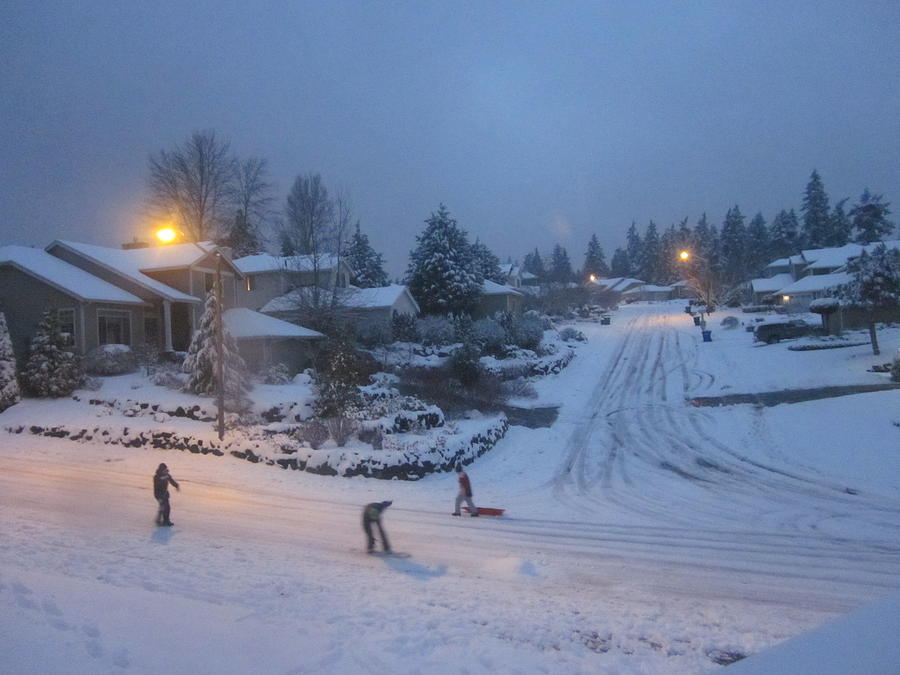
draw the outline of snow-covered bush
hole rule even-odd
[[[539,322],[543,330],[549,330],[553,328],[553,324],[550,317],[537,311],[537,310],[526,310],[522,315],[522,319],[533,319]]]
[[[163,363],[153,371],[150,377],[150,381],[155,385],[174,390],[181,390],[185,388],[188,379],[188,375],[182,372],[180,367],[170,363]]]
[[[349,340],[343,336],[330,342],[322,351],[317,360],[320,365],[317,371],[316,381],[318,397],[314,407],[317,416],[324,418],[343,417],[349,409],[356,407],[360,401],[358,386],[362,379],[355,350]]]
[[[79,357],[66,346],[57,321],[50,312],[45,312],[34,337],[31,342],[28,359],[22,371],[22,383],[27,393],[37,397],[62,397],[70,394],[83,383],[84,377]]]
[[[473,320],[469,313],[449,316],[454,328],[454,342],[463,343],[472,341],[472,334]]]
[[[344,447],[347,441],[355,432],[358,427],[357,422],[349,417],[336,417],[326,420],[326,424],[332,437],[339,447]]]
[[[426,346],[441,346],[451,344],[455,341],[455,332],[453,323],[448,318],[437,316],[427,316],[418,320],[416,325],[422,344]]]
[[[146,342],[136,346],[133,350],[135,360],[138,366],[144,369],[146,375],[149,377],[160,361],[160,357],[158,345]]]
[[[499,321],[491,318],[483,318],[474,322],[472,326],[471,336],[473,341],[480,345],[482,353],[499,357],[503,355],[507,339],[506,331]]]
[[[726,329],[733,329],[737,328],[740,324],[739,318],[732,316],[725,316],[720,323],[721,326]]]
[[[585,342],[588,340],[582,332],[572,327],[564,327],[559,333],[560,339],[566,342],[572,341]]]
[[[303,423],[298,429],[301,439],[305,441],[314,449],[319,449],[327,440],[329,436],[329,430],[325,424],[320,420],[316,419],[312,419]]]
[[[359,429],[358,438],[361,442],[372,445],[373,449],[379,450],[383,449],[383,440],[384,436],[381,428],[376,426],[369,428],[363,427]]]
[[[261,379],[264,384],[271,385],[285,385],[291,382],[292,378],[289,370],[286,364],[281,363],[267,365],[261,374]]]
[[[539,319],[527,316],[523,316],[514,325],[510,336],[512,343],[521,348],[537,351],[543,337],[543,322]]]
[[[415,316],[410,314],[400,313],[402,314],[395,314],[392,318],[391,328],[393,341],[406,342],[420,342],[420,336],[417,326],[417,320]]]
[[[523,377],[519,377],[511,380],[507,380],[503,382],[502,392],[506,398],[523,398],[532,399],[537,397],[537,393],[534,387],[528,380]]]
[[[450,373],[466,387],[471,387],[477,384],[482,373],[482,369],[479,360],[481,355],[479,349],[475,344],[468,342],[453,352],[448,362]]]
[[[20,401],[20,392],[16,374],[16,362],[4,313],[0,312],[0,413]]]
[[[84,368],[88,374],[106,376],[119,375],[133,372],[137,366],[135,356],[130,347],[123,344],[104,344],[91,349],[86,355],[83,362]]]

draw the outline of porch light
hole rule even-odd
[[[787,303],[790,301],[791,297],[790,295],[783,295],[782,298],[783,303]]]

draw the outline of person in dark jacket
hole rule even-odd
[[[471,517],[478,517],[478,512],[472,499],[473,494],[470,481],[466,473],[463,469],[462,465],[458,465],[456,468],[458,478],[459,488],[455,503],[455,509],[452,516],[460,516],[460,507],[463,501],[465,501],[470,511]]]
[[[159,505],[156,523],[161,526],[172,526],[173,524],[170,519],[170,507],[168,486],[171,484],[175,489],[180,491],[179,485],[169,473],[166,463],[161,463],[157,469],[153,479],[153,483],[154,495]]]
[[[363,511],[362,522],[363,528],[367,537],[367,553],[373,553],[375,544],[375,539],[372,528],[373,524],[377,525],[380,535],[384,552],[391,553],[391,549],[383,527],[381,521],[381,513],[392,504],[392,500],[375,503],[370,503],[365,506]]]

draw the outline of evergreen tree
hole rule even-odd
[[[326,346],[317,359],[316,379],[318,394],[314,407],[315,415],[324,418],[342,418],[361,401],[358,386],[361,375],[356,354],[348,336],[341,335]]]
[[[346,253],[346,259],[354,274],[354,284],[360,287],[367,288],[384,286],[388,285],[388,277],[383,267],[384,261],[382,255],[373,249],[367,236],[361,232],[359,222],[357,222]]]
[[[614,277],[631,277],[631,272],[630,265],[627,252],[622,248],[616,248],[611,259],[610,270],[610,274]]]
[[[16,374],[16,361],[4,313],[0,311],[0,413],[20,401],[20,392]]]
[[[548,274],[550,281],[558,283],[568,283],[573,280],[574,275],[567,251],[560,244],[555,244],[551,257],[550,269]]]
[[[849,211],[854,232],[854,240],[858,243],[867,244],[885,239],[893,230],[893,223],[887,220],[887,216],[891,213],[888,202],[882,203],[882,194],[871,194],[867,187],[861,196],[859,202]]]
[[[204,312],[201,318],[199,329],[195,332],[182,368],[190,376],[184,389],[193,393],[203,395],[217,395],[217,384],[218,364],[216,342],[217,316],[220,310],[214,286],[207,294]],[[234,339],[223,325],[223,370],[225,383],[224,394],[226,407],[230,410],[239,410],[246,405],[246,393],[250,388],[245,363],[239,353]]]
[[[795,255],[800,252],[800,241],[798,220],[795,212],[792,208],[789,212],[782,209],[772,222],[769,235],[770,244],[769,257],[773,260]]]
[[[633,221],[626,234],[626,252],[628,256],[629,268],[629,275],[635,275],[640,274],[643,269],[643,245],[635,223]]]
[[[299,254],[293,238],[287,230],[283,229],[278,233],[279,247],[280,255],[288,258],[293,257]]]
[[[662,253],[661,244],[656,224],[651,220],[645,232],[642,242],[641,266],[639,272],[639,278],[649,283],[654,284],[658,283],[661,279],[661,267],[662,263],[661,258]]]
[[[844,208],[847,198],[845,198],[837,202],[831,214],[831,231],[832,239],[829,245],[837,247],[844,246],[851,240],[852,232],[852,224],[850,219]]]
[[[759,211],[749,223],[747,230],[747,269],[752,276],[760,274],[766,265],[771,261],[769,257],[770,251],[769,231],[764,218]]]
[[[220,244],[231,248],[233,259],[265,252],[258,230],[252,226],[243,210],[237,209],[234,222],[226,237],[220,240]]]
[[[472,245],[471,250],[477,272],[483,279],[488,279],[497,283],[503,284],[506,280],[500,269],[500,265],[499,258],[483,243],[478,240]]]
[[[732,284],[745,280],[747,275],[747,232],[743,217],[738,206],[736,205],[728,211],[721,231],[721,261],[724,279],[728,283]]]
[[[417,247],[411,253],[407,273],[407,282],[413,295],[418,301],[425,314],[471,314],[480,293],[481,280],[475,266],[466,232],[459,228],[444,205],[440,204],[438,211],[426,220],[426,229],[417,238]]]
[[[660,239],[660,248],[661,252],[660,257],[659,278],[658,282],[664,284],[670,284],[677,280],[679,276],[677,267],[679,259],[680,251],[690,247],[682,245],[680,234],[675,225],[670,225],[663,233]]]
[[[870,337],[874,356],[880,354],[875,327],[874,309],[900,306],[900,249],[888,249],[883,243],[878,245],[869,254],[865,251],[848,266],[854,278],[840,290],[841,296],[850,303],[867,308]]]
[[[822,248],[833,238],[830,231],[831,227],[828,198],[822,181],[817,171],[813,170],[806,188],[801,210],[803,217],[802,244],[804,248]]]
[[[26,392],[35,397],[62,397],[68,395],[83,383],[84,379],[79,357],[65,346],[65,342],[56,319],[50,312],[45,312],[30,345],[29,355],[22,373],[22,383]]]
[[[609,268],[605,259],[605,254],[595,234],[593,234],[589,242],[585,256],[584,266],[582,270],[582,275],[585,279],[589,279],[591,275],[598,277],[606,277],[609,273]]]
[[[546,270],[541,256],[537,248],[533,252],[525,255],[523,263],[523,270],[530,273],[542,281],[546,276]]]

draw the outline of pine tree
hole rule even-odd
[[[679,275],[677,267],[679,259],[680,251],[690,247],[681,244],[681,237],[675,225],[670,225],[663,233],[660,238],[660,253],[659,283],[666,284],[672,283],[678,279]]]
[[[800,252],[800,241],[798,220],[795,212],[792,208],[789,212],[782,209],[772,222],[769,235],[770,243],[769,258],[773,260],[795,255]]]
[[[747,232],[743,217],[738,206],[736,205],[728,211],[721,232],[721,262],[723,269],[723,276],[725,281],[731,284],[745,280],[747,274],[746,270],[747,266],[746,258],[747,252]]]
[[[851,240],[852,232],[852,223],[844,208],[847,198],[844,198],[836,203],[831,214],[831,231],[832,239],[829,245],[839,247],[846,245]]]
[[[640,274],[643,269],[643,247],[641,238],[637,230],[636,224],[633,221],[626,234],[626,252],[628,257],[629,267],[629,275],[633,275]]]
[[[341,335],[328,344],[322,351],[317,360],[316,379],[318,395],[314,408],[315,414],[322,418],[341,418],[360,401],[358,386],[360,371],[352,344],[347,336]]]
[[[219,244],[232,248],[232,257],[237,258],[265,252],[259,233],[256,228],[251,225],[242,209],[237,210],[234,222],[226,237],[221,240]]]
[[[831,227],[828,198],[822,181],[817,171],[813,170],[806,188],[801,210],[803,217],[802,244],[804,248],[822,248],[833,238],[830,231]]]
[[[849,211],[855,236],[853,240],[859,243],[866,244],[882,240],[888,236],[893,230],[893,225],[886,217],[891,213],[888,202],[882,203],[882,194],[871,194],[867,187],[861,196],[859,202]]]
[[[182,368],[190,376],[184,389],[193,393],[203,395],[217,395],[217,367],[218,365],[216,342],[217,316],[220,310],[214,286],[207,295],[204,312],[201,318],[199,329],[195,332]],[[243,358],[239,354],[235,340],[223,325],[223,368],[225,384],[224,394],[226,407],[230,410],[238,410],[244,407],[246,400],[246,393],[251,388]]]
[[[383,256],[372,248],[367,235],[361,233],[359,221],[357,223],[346,253],[346,259],[349,265],[354,272],[354,284],[360,287],[367,288],[384,286],[388,285],[388,276],[383,267],[384,263]]]
[[[20,401],[20,392],[16,374],[16,361],[4,313],[0,311],[0,413]]]
[[[440,204],[438,211],[427,218],[425,231],[417,236],[417,247],[411,252],[406,277],[411,292],[418,301],[425,314],[471,314],[480,293],[481,280],[476,270],[466,232],[457,226],[444,205]]]
[[[551,259],[550,268],[548,276],[552,282],[564,284],[572,281],[574,275],[567,251],[561,245],[556,244],[551,255]]]
[[[84,379],[79,357],[67,348],[56,319],[50,312],[45,312],[30,345],[29,355],[22,373],[22,382],[26,392],[35,397],[62,397],[70,394],[83,383]]]
[[[525,255],[523,263],[523,269],[528,272],[534,275],[537,279],[542,281],[546,276],[546,270],[541,256],[537,248],[533,252]]]
[[[764,218],[759,211],[749,223],[747,230],[747,269],[751,275],[757,275],[761,273],[766,264],[770,262],[769,256],[770,250],[769,231]]]
[[[497,283],[503,284],[506,280],[500,269],[500,265],[499,258],[483,243],[479,240],[476,240],[471,249],[477,272],[484,279],[488,279]]]
[[[581,275],[587,280],[592,275],[598,278],[608,276],[609,272],[609,268],[605,259],[605,254],[597,238],[596,234],[593,234],[590,239],[585,256],[585,260]]]
[[[639,272],[639,278],[649,283],[654,284],[658,283],[661,279],[661,258],[662,252],[660,240],[655,222],[651,220],[645,232],[642,242],[642,247],[641,266]]]
[[[611,259],[610,270],[610,274],[614,277],[631,277],[631,267],[629,261],[627,252],[622,248],[616,248]]]
[[[869,254],[865,251],[848,266],[854,278],[840,290],[840,295],[850,303],[867,308],[868,322],[873,354],[880,354],[875,327],[874,309],[900,306],[900,249],[888,249],[883,243],[878,245]]]

